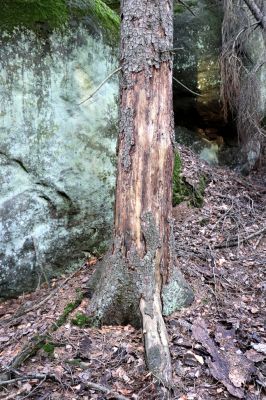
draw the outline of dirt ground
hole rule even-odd
[[[201,161],[186,148],[180,147],[184,170],[184,179],[191,187],[196,189],[201,176],[205,175],[206,185],[202,209],[191,207],[188,199],[174,208],[177,261],[184,275],[194,289],[195,299],[192,306],[166,318],[172,359],[174,381],[173,398],[180,400],[244,399],[253,400],[266,400],[266,336],[265,332],[266,268],[266,224],[265,220],[266,192],[266,173],[255,173],[248,177],[242,177],[229,169],[210,166]],[[121,399],[146,400],[167,398],[166,392],[146,370],[141,331],[129,326],[105,326],[100,329],[82,326],[88,322],[84,316],[89,301],[87,289],[88,280],[97,266],[97,260],[91,257],[77,272],[53,280],[49,288],[46,283],[35,292],[0,304],[0,399],[34,399],[39,400],[58,399]]]

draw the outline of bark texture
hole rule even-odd
[[[170,51],[173,47],[172,0],[123,0],[121,7],[122,24],[121,31],[121,64],[122,70],[120,86],[120,129],[118,143],[118,166],[116,192],[114,240],[110,253],[103,262],[100,279],[91,302],[91,311],[104,323],[131,323],[139,326],[142,322],[148,367],[163,383],[169,386],[171,381],[171,364],[166,330],[162,315],[161,287],[169,282],[175,264],[172,212],[173,137],[174,133],[172,101],[172,57]],[[175,283],[178,287],[179,301],[182,305],[192,298],[190,290],[179,273]]]

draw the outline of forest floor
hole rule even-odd
[[[173,209],[176,222],[176,247],[179,267],[194,290],[195,298],[192,306],[166,318],[170,344],[175,388],[173,398],[181,400],[244,399],[266,399],[266,336],[265,332],[266,256],[265,220],[266,198],[265,174],[242,177],[229,169],[210,166],[201,161],[188,149],[180,147],[184,168],[183,175],[187,183],[195,188],[201,176],[205,175],[207,184],[202,208],[193,208],[185,201]],[[53,280],[50,286],[43,285],[36,292],[0,303],[0,399],[34,399],[39,400],[58,399],[121,399],[146,400],[166,398],[163,388],[159,389],[154,378],[146,371],[141,331],[129,326],[105,326],[100,329],[82,326],[88,322],[84,316],[89,300],[86,288],[89,278],[97,266],[97,259],[91,258],[72,275]]]

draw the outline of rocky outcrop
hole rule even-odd
[[[0,297],[14,296],[34,288],[45,278],[77,265],[91,252],[101,252],[106,244],[112,223],[112,211],[115,176],[115,145],[117,110],[115,99],[117,92],[117,78],[112,79],[89,101],[79,105],[115,67],[116,60],[110,47],[105,45],[98,28],[93,25],[91,18],[72,18],[70,25],[62,31],[55,30],[44,34],[27,29],[22,30],[2,31],[0,51],[0,84],[1,98],[0,121]]]

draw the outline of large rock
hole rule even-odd
[[[41,280],[68,268],[73,268],[82,261],[89,252],[101,252],[105,246],[112,223],[112,211],[115,176],[115,144],[117,112],[115,99],[118,91],[117,78],[110,79],[91,100],[80,105],[115,67],[116,61],[111,50],[99,35],[99,29],[94,28],[89,17],[81,22],[75,18],[68,28],[61,32],[55,31],[46,35],[27,30],[15,29],[12,33],[2,31],[0,51],[0,89],[1,95],[0,130],[0,297],[10,297],[35,288]]]

